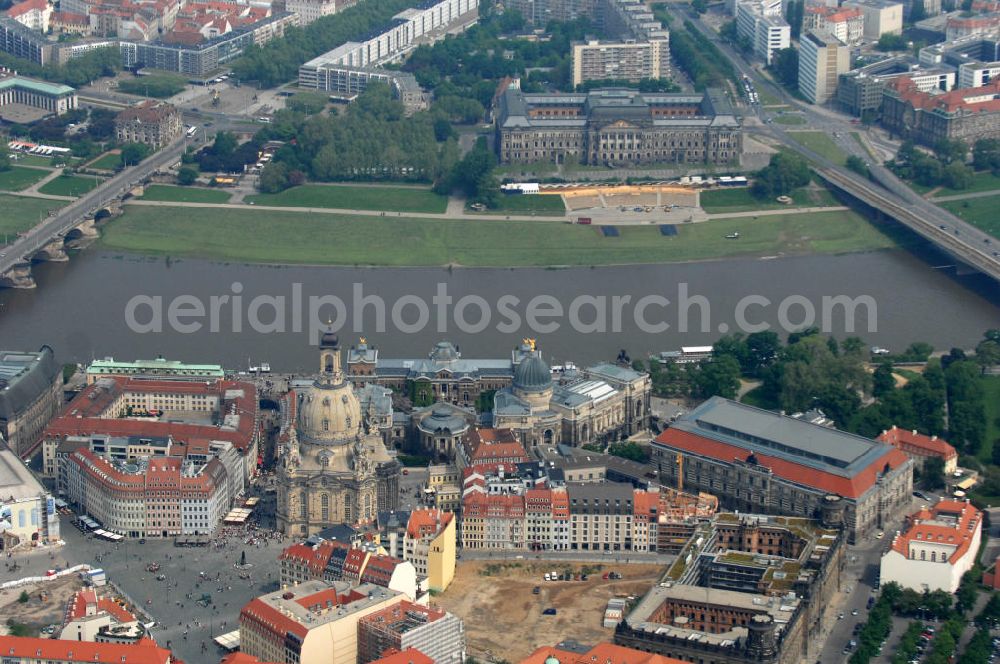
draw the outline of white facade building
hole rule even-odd
[[[882,34],[902,34],[904,8],[902,3],[889,0],[850,0],[844,3],[843,7],[855,7],[862,10],[864,17],[864,36],[866,40],[877,41]]]
[[[909,517],[907,529],[895,535],[890,549],[881,559],[880,579],[882,583],[895,582],[905,588],[910,588],[919,592],[941,590],[952,594],[956,591],[964,573],[972,568],[979,550],[981,539],[982,513],[968,502],[943,500],[930,509],[925,508]]]
[[[814,104],[822,104],[828,101],[834,96],[840,75],[850,70],[850,53],[848,47],[836,37],[825,31],[810,30],[804,34],[800,40],[800,49],[798,83],[799,90],[807,100]]]
[[[754,55],[770,66],[776,51],[789,47],[791,42],[790,26],[781,14],[781,1],[765,0],[763,1],[739,2],[736,7],[736,21],[738,34],[749,41],[753,45]]]

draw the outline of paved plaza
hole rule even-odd
[[[61,525],[65,546],[17,555],[8,562],[16,562],[19,568],[14,571],[0,566],[0,581],[42,574],[49,568],[86,563],[106,570],[109,581],[113,582],[137,605],[149,615],[139,619],[156,621],[150,633],[161,644],[170,648],[186,663],[214,663],[225,653],[212,642],[212,637],[237,629],[240,609],[255,596],[278,589],[280,573],[277,557],[289,541],[260,537],[255,540],[232,533],[227,537],[219,535],[208,548],[177,548],[172,540],[147,539],[143,545],[134,539],[115,544],[83,534],[72,525],[70,516],[63,516]],[[146,565],[156,562],[161,567],[156,573],[147,572]],[[243,551],[246,555],[247,568],[237,569]],[[202,606],[197,600],[208,594],[212,602]]]

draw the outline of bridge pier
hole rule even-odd
[[[96,227],[96,222],[94,218],[83,219],[81,223],[74,226],[74,230],[78,231],[81,236],[85,238],[96,238],[99,234],[99,233]]]
[[[58,238],[44,246],[33,256],[33,260],[39,261],[60,262],[65,262],[70,259],[65,250],[65,245],[62,238]]]
[[[7,272],[0,276],[0,287],[4,287],[22,289],[31,289],[38,286],[32,276],[30,263],[21,263],[13,267]]]

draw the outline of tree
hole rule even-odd
[[[271,161],[262,171],[259,180],[258,187],[261,192],[268,193],[276,193],[284,190],[289,187],[288,168],[284,163]]]
[[[931,456],[926,459],[921,470],[921,482],[924,488],[932,491],[945,488],[945,478],[944,461],[941,457]]]
[[[29,602],[30,598],[29,594],[23,589],[18,598],[18,602],[23,604]]]
[[[798,89],[799,51],[795,48],[790,47],[775,51],[774,58],[771,67],[779,81],[788,89],[793,91]]]
[[[692,0],[691,5],[692,9],[698,14],[703,14],[707,12],[707,0]]]
[[[900,35],[885,33],[880,36],[877,45],[877,49],[884,52],[906,50],[907,46],[905,38]]]
[[[9,149],[6,141],[0,141],[0,172],[10,170],[11,168]]]
[[[891,365],[887,363],[882,363],[877,367],[873,373],[873,395],[877,398],[883,397],[891,393],[895,390],[895,379],[892,373]]]
[[[983,171],[988,170],[996,172],[1000,170],[1000,139],[979,139],[974,143],[973,150],[973,167],[977,170]]]
[[[770,159],[769,165],[756,174],[751,190],[752,194],[759,198],[768,198],[788,194],[797,188],[807,185],[810,180],[809,165],[801,155],[785,151],[773,155]]]
[[[748,373],[759,377],[762,372],[773,364],[781,348],[781,340],[774,331],[752,332],[746,339]]]
[[[193,167],[185,165],[178,170],[177,179],[178,185],[187,186],[194,184],[198,177],[199,173],[197,169]]]
[[[139,143],[131,143],[124,145],[121,149],[120,160],[122,165],[127,167],[138,164],[149,155],[150,149],[147,145]]]
[[[943,138],[936,142],[933,148],[936,157],[944,164],[950,164],[954,162],[964,163],[967,154],[969,149],[967,144],[961,139],[951,139]]]
[[[634,442],[625,442],[621,443],[612,443],[608,448],[608,454],[619,457],[642,463],[648,462],[650,458],[647,448]]]
[[[985,339],[977,345],[975,357],[977,363],[981,368],[983,374],[987,368],[1000,364],[1000,343],[990,339]]]
[[[960,190],[968,188],[973,183],[974,173],[970,167],[960,161],[955,161],[945,166],[942,172],[942,183],[947,187],[951,189]]]
[[[865,177],[869,177],[869,169],[864,160],[855,155],[848,155],[846,162],[846,167],[851,170]]]
[[[915,23],[919,21],[924,20],[927,16],[923,0],[913,0],[910,11],[909,19],[911,23]]]
[[[984,442],[986,418],[984,393],[982,384],[979,378],[979,368],[972,362],[963,359],[951,362],[945,370],[949,419],[949,439],[951,443],[966,453],[976,454]]]
[[[715,395],[730,399],[735,399],[739,387],[740,367],[736,359],[730,356],[723,356],[698,363],[692,379],[692,391],[694,396],[705,399]]]

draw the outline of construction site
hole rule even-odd
[[[582,643],[594,643],[611,640],[614,630],[603,626],[604,613],[610,599],[621,598],[628,604],[640,598],[664,573],[664,565],[634,563],[624,564],[574,563],[559,561],[514,560],[493,562],[481,561],[459,563],[454,581],[445,592],[434,599],[433,603],[464,619],[469,656],[486,661],[519,661],[541,646],[554,644],[566,638],[572,638]],[[574,580],[545,581],[546,573],[555,573],[564,578],[568,576]],[[517,640],[510,639],[510,634],[518,634]],[[621,576],[615,580],[604,576]]]

